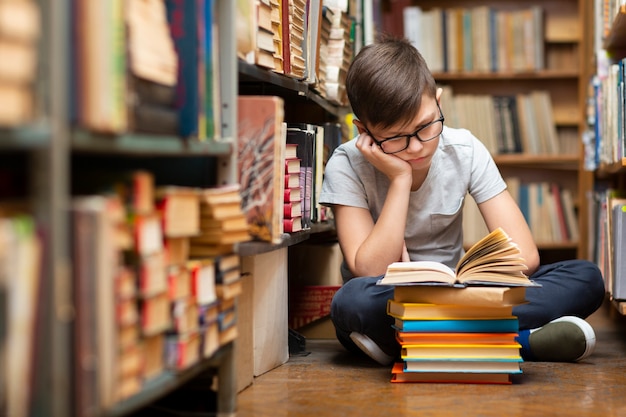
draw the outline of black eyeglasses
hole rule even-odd
[[[372,139],[381,149],[385,154],[392,154],[400,152],[404,150],[409,146],[411,138],[415,137],[417,139],[422,143],[430,141],[440,136],[442,132],[445,118],[444,117],[439,104],[437,106],[441,117],[421,127],[411,134],[402,135],[386,138],[382,140],[377,140],[366,127],[365,129]]]

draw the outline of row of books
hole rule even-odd
[[[590,235],[590,258],[600,267],[605,283],[605,289],[613,300],[626,300],[626,265],[622,255],[625,249],[626,239],[626,193],[599,183],[589,202],[589,208],[592,217]]]
[[[284,99],[274,96],[238,96],[238,120],[239,140],[238,159],[242,199],[242,208],[247,217],[252,237],[257,240],[279,243],[284,232],[290,233],[311,228],[312,223],[322,222],[329,219],[330,211],[318,203],[325,164],[335,148],[342,143],[341,126],[337,123],[329,122],[319,125],[304,123],[287,123],[284,119]]]
[[[215,1],[173,0],[136,0],[125,2],[117,0],[111,5],[79,0],[74,2],[71,17],[71,66],[70,105],[72,119],[76,126],[96,132],[114,133],[139,132],[173,135],[203,139],[221,137],[219,73],[216,58],[219,52],[215,16]]]
[[[41,35],[41,13],[38,2],[33,0],[26,0],[22,1],[0,1],[0,104],[0,127],[12,127],[30,122],[36,117],[35,90],[35,84],[40,68],[40,52],[37,46]]]
[[[599,73],[592,79],[593,93],[589,100],[594,104],[588,107],[588,119],[591,125],[593,141],[588,148],[590,153],[587,157],[592,167],[600,167],[620,163],[626,156],[626,95],[624,91],[624,84],[626,59],[620,59],[615,63],[609,64],[605,71]]]
[[[505,177],[509,192],[516,201],[530,228],[532,235],[538,244],[570,243],[578,241],[580,236],[578,221],[572,191],[555,183],[549,182],[533,182],[525,181],[518,177]],[[464,204],[463,213],[464,244],[468,246],[482,237],[487,231],[484,221],[473,199],[468,195]]]
[[[41,302],[42,290],[41,274],[45,247],[38,233],[38,226],[32,217],[25,210],[4,205],[0,207],[0,400],[0,415],[28,416],[33,397],[32,388],[37,377],[39,345],[38,328],[43,311]]]
[[[472,7],[459,7],[422,9],[418,6],[410,6],[403,9],[404,34],[422,54],[432,72],[523,72],[544,70],[544,22],[543,11],[540,6],[533,6],[512,10],[481,5]]]
[[[559,135],[554,119],[551,97],[549,91],[537,90],[524,94],[497,96],[469,94],[455,94],[451,86],[442,86],[443,90],[442,110],[446,118],[446,124],[452,127],[467,128],[482,141],[493,155],[511,153],[522,153],[536,155],[558,155],[568,151],[572,155],[578,153],[577,141],[566,135]]]
[[[133,171],[109,184],[109,192],[74,197],[72,208],[74,280],[76,313],[75,327],[74,364],[77,415],[88,415],[92,409],[105,409],[141,391],[145,385],[164,373],[184,370],[213,355],[219,347],[233,340],[237,336],[236,299],[241,292],[239,260],[232,240],[213,238],[206,223],[221,220],[214,213],[218,204],[213,202],[219,196],[239,194],[238,186],[198,189],[170,186],[155,187],[152,175],[146,171]],[[229,218],[244,218],[239,199],[235,212],[230,213]],[[238,237],[242,241],[249,239],[247,224],[243,220],[246,235]]]
[[[309,84],[328,100],[341,105],[346,105],[345,86],[345,75],[353,54],[353,42],[351,37],[353,21],[346,12],[338,8],[325,6],[323,0],[239,0],[237,6],[237,18],[238,36],[237,40],[238,56],[246,61],[287,76],[295,78]]]
[[[428,261],[397,262],[390,265],[379,285],[395,285],[393,298],[388,301],[387,312],[394,320],[393,328],[401,348],[401,361],[393,365],[391,382],[483,383],[511,384],[513,375],[522,373],[520,365],[523,361],[520,352],[521,345],[515,340],[519,333],[518,320],[511,312],[514,306],[525,302],[526,287],[536,285],[524,275],[525,266],[518,247],[502,229],[496,229],[472,246],[459,261],[454,271],[445,265]]]

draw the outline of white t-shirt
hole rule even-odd
[[[405,238],[410,260],[429,260],[441,262],[453,268],[463,254],[462,213],[464,199],[468,191],[478,204],[489,200],[506,189],[506,185],[490,153],[480,141],[467,130],[444,127],[437,150],[434,154],[429,172],[423,184],[417,191],[411,192]],[[341,205],[367,208],[375,221],[379,218],[389,186],[389,179],[370,164],[356,147],[354,139],[337,148],[326,165],[320,203],[326,205]]]

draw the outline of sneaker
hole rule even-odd
[[[350,332],[350,339],[365,353],[371,358],[377,362],[382,365],[390,365],[393,361],[393,357],[388,355],[382,351],[378,345],[367,336],[363,334],[356,332]]]
[[[530,351],[536,360],[541,361],[566,362],[574,362],[579,361],[589,356],[594,351],[596,339],[593,328],[583,319],[573,316],[564,316],[554,320],[539,328],[530,331],[529,340]]]

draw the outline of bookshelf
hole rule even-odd
[[[70,213],[73,183],[81,175],[85,160],[96,163],[95,167],[113,171],[146,165],[158,172],[167,181],[169,169],[190,164],[190,168],[177,177],[182,183],[216,185],[236,182],[236,145],[237,135],[236,114],[237,75],[235,46],[234,3],[229,0],[214,0],[216,10],[219,15],[219,82],[221,90],[221,139],[218,143],[210,138],[204,142],[172,136],[153,134],[105,134],[75,128],[71,121],[70,87],[73,81],[71,69],[72,47],[69,43],[73,9],[79,2],[64,0],[34,0],[40,10],[41,24],[41,37],[38,44],[38,71],[35,86],[35,115],[31,122],[13,127],[0,127],[0,159],[5,167],[17,166],[16,173],[26,178],[17,198],[24,197],[32,208],[32,213],[41,236],[44,252],[39,291],[41,309],[38,313],[35,330],[37,342],[31,379],[12,382],[28,392],[28,409],[21,409],[17,415],[75,416],[73,369],[75,365],[73,331],[75,320]],[[221,346],[214,355],[182,371],[165,371],[141,388],[139,392],[106,408],[92,410],[94,416],[126,416],[158,400],[193,379],[206,374],[218,376],[217,409],[218,415],[234,415],[236,403],[234,341]],[[194,167],[207,168],[206,172],[193,172]],[[3,392],[9,382],[0,383]],[[2,195],[2,205],[8,196]],[[112,2],[121,7],[123,2]],[[4,310],[0,315],[4,321]]]
[[[607,293],[619,314],[626,315],[626,301],[618,288],[625,279],[618,262],[623,250],[615,234],[617,229],[612,226],[616,221],[611,209],[623,195],[626,185],[626,160],[624,152],[624,121],[623,66],[626,55],[626,8],[617,1],[608,1],[596,6],[591,15],[592,24],[594,29],[590,35],[593,39],[592,63],[594,68],[593,79],[594,87],[589,96],[590,100],[594,105],[590,115],[589,129],[594,140],[592,144],[593,148],[589,153],[589,165],[593,167],[595,176],[594,193],[589,203],[591,216],[590,228],[593,241],[589,248],[593,259],[603,272]]]
[[[585,34],[588,29],[589,6],[586,1],[564,0],[525,2],[515,1],[496,2],[490,1],[422,1],[400,0],[393,2],[383,2],[376,23],[377,31],[390,33],[396,36],[404,36],[404,9],[417,6],[425,14],[437,13],[433,19],[444,19],[447,25],[455,14],[465,13],[465,21],[478,21],[476,10],[480,10],[491,19],[486,25],[466,25],[457,31],[456,40],[450,41],[455,34],[444,28],[438,44],[424,44],[425,56],[432,56],[431,60],[427,59],[437,83],[453,92],[453,96],[444,94],[443,108],[446,113],[446,122],[454,126],[456,117],[460,127],[470,128],[482,141],[487,141],[487,134],[481,134],[480,126],[472,127],[461,121],[469,111],[457,98],[483,96],[493,97],[514,96],[519,104],[519,96],[535,91],[547,92],[552,115],[548,128],[554,130],[558,152],[544,145],[535,148],[525,145],[512,151],[497,143],[492,147],[488,146],[505,179],[511,177],[520,179],[523,184],[548,182],[557,185],[560,194],[565,189],[572,197],[578,238],[571,239],[571,233],[543,236],[533,229],[540,251],[542,262],[552,262],[559,259],[588,258],[588,215],[586,199],[593,186],[593,174],[584,168],[583,147],[581,137],[586,128],[586,115],[590,44]],[[503,31],[503,27],[519,27],[520,10],[534,10],[535,18],[526,17],[525,23],[537,28],[521,44],[514,34]],[[528,49],[533,56],[522,58],[513,53],[522,44],[533,46]],[[527,123],[518,120],[519,126],[540,126],[539,115]],[[457,37],[463,29],[465,39],[483,39],[470,45]],[[495,126],[495,134],[487,132],[496,140],[503,127]],[[549,130],[537,135],[541,142],[548,136]],[[423,25],[433,31],[433,22]],[[490,26],[494,31],[476,29]],[[449,106],[450,97],[454,97],[454,106]],[[474,119],[487,120],[486,114]],[[485,60],[489,62],[489,66],[479,65]],[[505,36],[509,45],[500,41]],[[458,57],[459,51],[463,51],[463,58]],[[497,22],[509,22],[502,26]]]
[[[248,44],[242,43],[237,64],[238,74],[238,94],[244,96],[252,95],[279,96],[284,102],[284,122],[315,125],[321,126],[328,122],[344,124],[344,117],[349,111],[326,87],[333,82],[343,88],[345,56],[352,51],[352,42],[341,45],[350,33],[352,10],[333,13],[326,11],[326,17],[320,13],[320,26],[330,30],[330,16],[334,15],[337,20],[334,24],[338,35],[333,35],[340,45],[334,48],[339,52],[333,58],[341,63],[331,63],[330,44],[320,33],[319,48],[315,39],[304,49],[308,50],[304,72],[309,75],[304,77],[294,63],[302,52],[292,44],[305,41],[298,39],[298,27],[283,33],[274,31],[275,48],[273,53],[279,63],[272,68],[268,68],[269,63],[259,64],[259,56],[266,53]],[[248,299],[239,319],[249,325],[241,334],[242,343],[237,346],[236,355],[239,359],[237,374],[239,391],[253,383],[255,377],[285,363],[289,354],[288,292],[292,275],[288,265],[292,263],[291,254],[294,249],[321,236],[335,233],[332,221],[312,222],[311,228],[291,233],[283,233],[278,244],[258,241],[245,242],[238,245],[238,253],[242,256],[243,270],[247,279],[244,293]],[[296,24],[300,19],[293,17],[297,10],[304,11],[306,4],[310,4],[310,10],[315,10],[327,1],[281,1],[256,1],[260,17],[269,6],[289,8],[289,24],[283,14],[281,25]],[[246,24],[252,27],[251,34],[244,36],[248,40],[255,37],[255,31],[266,31],[268,26],[246,20]],[[313,76],[310,51],[320,54],[320,70]],[[321,68],[323,62],[336,68],[334,78]],[[328,45],[326,60],[322,60],[322,51]],[[315,22],[317,18],[309,14],[309,22]],[[292,64],[285,64],[287,53]],[[309,30],[318,24],[309,23]],[[346,140],[345,133],[342,128],[342,138]],[[248,5],[255,2],[242,2]]]

